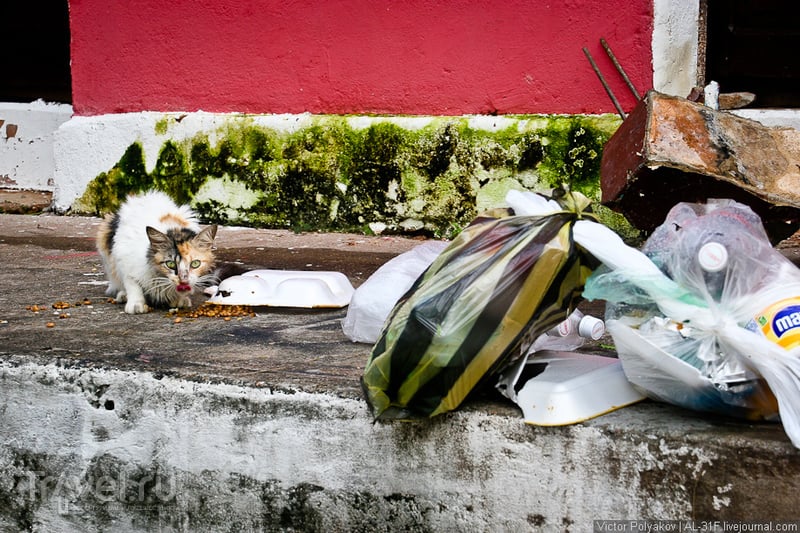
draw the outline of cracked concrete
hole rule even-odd
[[[795,498],[800,485],[800,456],[778,424],[753,424],[703,415],[647,401],[571,427],[526,427],[516,406],[490,393],[477,396],[454,413],[415,423],[373,423],[357,383],[371,346],[348,342],[338,325],[345,310],[259,309],[256,317],[189,319],[177,324],[164,311],[131,317],[105,299],[99,259],[92,250],[96,219],[49,216],[0,215],[0,531],[587,531],[595,519],[799,519]],[[248,267],[341,270],[357,285],[386,260],[418,243],[411,239],[222,228],[217,240],[219,256],[226,260],[240,260]],[[62,311],[50,306],[60,300],[74,305]]]

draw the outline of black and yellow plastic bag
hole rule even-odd
[[[583,217],[590,201],[576,193],[568,193],[560,203],[564,210],[541,216],[483,216],[478,218],[447,247],[395,305],[371,353],[362,378],[362,386],[374,416],[379,419],[431,417],[455,409],[482,380],[498,373],[508,364],[525,354],[535,338],[565,319],[578,303],[585,280],[591,272],[594,260],[577,247],[572,236],[573,223]]]

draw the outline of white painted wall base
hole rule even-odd
[[[56,162],[53,207],[57,212],[66,212],[84,192],[88,184],[102,172],[108,172],[120,159],[132,143],[139,142],[143,148],[146,172],[151,173],[158,159],[159,151],[167,140],[180,144],[201,135],[205,136],[211,145],[217,145],[219,140],[233,128],[250,125],[290,133],[318,122],[323,123],[338,116],[302,114],[254,115],[210,113],[209,112],[173,113],[148,112],[102,115],[87,117],[75,117],[63,124],[56,133],[55,142]],[[367,128],[378,122],[390,122],[408,130],[417,130],[445,117],[419,116],[368,116],[358,115],[345,118],[353,129]],[[498,131],[516,124],[521,129],[538,124],[536,119],[484,115],[466,117],[470,128],[488,131]]]
[[[308,124],[311,115],[279,115],[249,116],[230,114],[215,114],[202,112],[190,113],[167,113],[144,112],[138,113],[113,114],[83,117],[75,117],[62,125],[55,137],[56,165],[55,171],[56,179],[53,206],[59,212],[67,211],[75,200],[82,195],[88,183],[102,172],[106,172],[114,166],[132,143],[139,142],[143,147],[147,172],[151,172],[157,160],[159,150],[165,141],[171,139],[174,143],[186,140],[202,132],[208,135],[210,143],[216,144],[215,133],[227,122],[238,118],[255,122],[279,129],[290,131]],[[158,133],[156,125],[163,120],[168,124],[166,132]]]
[[[31,103],[8,103],[0,102],[0,188],[25,189],[45,191],[52,191],[55,185],[53,139],[54,132],[72,116],[72,105],[47,103],[38,100]]]

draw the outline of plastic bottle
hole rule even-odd
[[[531,351],[537,352],[542,350],[565,351],[572,351],[582,346],[588,340],[599,340],[605,332],[605,324],[602,320],[592,316],[583,314],[580,310],[575,309],[566,320],[537,338],[532,345]]]
[[[700,266],[703,271],[703,280],[710,296],[716,301],[721,300],[726,280],[729,254],[725,245],[719,242],[713,241],[709,241],[700,247],[697,254],[697,259]]]
[[[752,331],[761,333],[764,337],[788,350],[800,347],[800,270],[772,246],[759,217],[747,206],[728,200],[719,200],[705,205],[680,205],[673,208],[665,224],[654,232],[668,233],[660,240],[657,250],[665,260],[668,273],[675,281],[700,294],[706,293],[721,306],[721,311],[734,316],[739,324]]]

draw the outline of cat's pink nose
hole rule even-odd
[[[179,292],[190,292],[192,289],[190,285],[188,284],[181,284],[177,285],[176,290]]]

